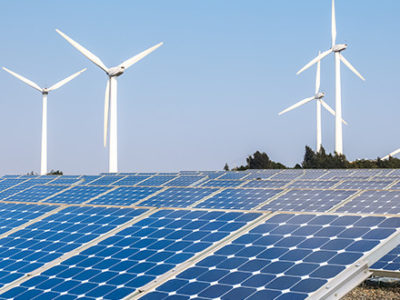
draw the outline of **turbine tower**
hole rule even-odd
[[[68,36],[56,28],[57,33],[58,33],[87,58],[103,70],[107,74],[108,78],[105,95],[104,126],[104,147],[106,147],[107,142],[108,126],[110,131],[109,140],[109,172],[114,173],[118,172],[118,162],[117,139],[117,77],[123,74],[126,69],[133,65],[158,48],[163,44],[162,42],[142,52],[114,67],[109,68],[96,56],[88,50],[73,40]]]
[[[334,111],[323,99],[326,94],[320,91],[320,61],[318,61],[317,66],[316,80],[315,91],[315,95],[300,101],[286,109],[280,112],[279,115],[281,115],[303,105],[313,100],[316,100],[316,122],[317,122],[316,126],[317,130],[316,147],[316,152],[319,152],[322,146],[322,137],[321,114],[321,105],[329,112],[334,116],[336,115]],[[348,124],[343,120],[342,120],[344,124]]]
[[[60,81],[49,88],[40,88],[37,84],[30,80],[4,67],[3,68],[4,70],[19,79],[33,88],[37,90],[42,93],[42,126],[41,149],[41,166],[40,175],[47,175],[47,97],[49,92],[57,89],[64,85],[79,75],[86,70],[86,68]]]
[[[335,108],[336,112],[335,123],[335,151],[339,154],[343,154],[343,147],[342,124],[342,110],[341,87],[341,61],[356,75],[363,80],[365,80],[363,76],[353,67],[347,59],[345,59],[341,52],[347,48],[347,44],[336,44],[336,38],[337,34],[336,27],[335,4],[334,0],[332,0],[332,19],[331,30],[332,40],[331,49],[328,50],[319,55],[311,61],[299,71],[296,73],[299,74],[313,65],[331,53],[334,53],[335,61],[335,88],[336,92],[335,99]]]
[[[382,158],[382,160],[385,160],[390,158],[388,157],[392,157],[400,153],[400,149],[399,149],[395,151]]]

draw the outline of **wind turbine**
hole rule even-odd
[[[347,48],[348,44],[336,44],[336,38],[337,34],[336,27],[335,4],[335,0],[332,0],[332,22],[331,26],[332,44],[331,49],[324,52],[319,55],[302,68],[297,74],[301,73],[331,53],[334,53],[335,61],[335,80],[336,84],[335,107],[336,112],[335,123],[335,151],[339,154],[343,154],[343,147],[342,124],[342,111],[341,88],[341,61],[356,75],[363,80],[365,80],[363,76],[353,67],[347,59],[340,53]]]
[[[382,160],[385,160],[390,158],[388,157],[392,157],[400,153],[400,149],[397,150],[382,158]]]
[[[319,152],[322,146],[321,111],[321,105],[329,112],[335,117],[335,111],[323,100],[325,93],[320,91],[320,61],[318,61],[317,64],[316,82],[315,91],[315,95],[300,101],[286,109],[280,112],[279,115],[281,115],[303,105],[311,101],[316,100],[316,115],[317,127],[316,152]],[[342,120],[343,123],[347,125],[346,121]]]
[[[82,73],[87,69],[85,68],[78,72],[58,82],[49,88],[42,88],[32,81],[4,67],[3,68],[4,70],[19,79],[33,88],[37,90],[42,93],[42,128],[41,151],[41,168],[40,175],[47,175],[47,97],[49,92],[57,89],[64,85]]]
[[[105,97],[104,124],[104,147],[106,147],[108,126],[110,131],[109,142],[109,172],[114,173],[118,172],[117,136],[117,77],[123,74],[126,69],[127,69],[164,44],[162,42],[128,59],[117,66],[110,68],[106,67],[104,63],[96,56],[88,50],[73,40],[68,36],[56,28],[57,33],[58,33],[87,58],[104,71],[105,71],[109,78],[107,82]]]

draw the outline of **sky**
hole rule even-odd
[[[148,0],[144,1],[132,0],[57,0],[0,1],[0,42],[0,64],[32,80],[41,86],[47,87],[85,67],[87,71],[63,87],[49,94],[48,105],[48,168],[62,171],[66,174],[96,174],[108,170],[108,149],[103,146],[104,95],[107,77],[103,71],[89,61],[55,32],[57,27],[98,56],[108,66],[114,66],[163,40],[164,45],[125,72],[118,80],[118,156],[120,172],[161,172],[185,170],[221,170],[226,162],[231,168],[245,163],[246,157],[258,150],[266,152],[272,159],[291,167],[302,161],[305,144],[315,148],[316,132],[315,104],[311,103],[279,117],[278,112],[300,100],[314,95],[316,67],[311,68],[297,77],[296,72],[320,51],[330,48],[331,0],[196,0]],[[363,82],[346,68],[342,67],[343,118],[350,124],[344,127],[344,153],[349,159],[382,157],[400,147],[398,135],[400,103],[398,88],[400,81],[399,36],[400,22],[400,0],[336,0],[338,43],[348,43],[349,47],[343,54],[367,80]],[[41,118],[41,97],[40,93],[1,70],[0,123],[1,153],[0,174],[22,174],[40,169]],[[321,88],[326,94],[325,100],[334,108],[334,73],[333,56],[329,56],[321,64]],[[323,146],[331,153],[334,149],[334,117],[323,111]]]

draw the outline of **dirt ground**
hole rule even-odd
[[[343,300],[395,300],[400,299],[400,287],[386,287],[370,286],[363,284],[352,291],[343,298]]]

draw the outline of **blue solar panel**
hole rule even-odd
[[[236,187],[244,183],[244,181],[236,180],[221,180],[215,179],[217,180],[211,180],[204,182],[206,183],[201,184],[201,186],[206,187]]]
[[[214,179],[215,179],[226,173],[227,172],[221,171],[203,171],[200,173],[209,177],[207,178]]]
[[[291,190],[281,196],[262,207],[263,210],[278,211],[296,211],[321,212],[325,212],[337,205],[348,198],[355,193],[354,191],[318,190]]]
[[[305,173],[302,177],[301,175],[301,179],[317,179],[321,177],[323,175],[327,173],[327,170],[313,170],[307,169],[306,168]]]
[[[249,174],[250,173],[242,172],[226,172],[226,173],[218,178],[218,179],[223,180],[228,179],[232,179],[237,180],[246,178]]]
[[[55,186],[39,185],[35,185],[18,193],[6,198],[6,201],[32,202],[37,202],[41,201],[50,196],[60,192],[66,188],[68,187],[64,186]]]
[[[383,189],[385,188],[392,183],[394,182],[392,181],[374,181],[368,180],[370,181],[352,180],[347,180],[334,188],[337,189]]]
[[[141,210],[97,207],[69,207],[12,234],[4,238],[0,239],[0,287],[17,279],[26,274],[72,250],[84,244],[126,222],[145,211]]]
[[[249,210],[254,208],[258,206],[279,193],[283,191],[281,190],[252,189],[226,189],[221,192],[206,200],[196,205],[196,207],[201,208],[231,209],[242,209]]]
[[[177,177],[176,176],[160,175],[156,175],[136,185],[141,186],[161,186],[173,179]]]
[[[329,189],[340,181],[337,180],[297,180],[286,187],[289,188],[308,189]]]
[[[91,201],[90,200],[90,204],[105,205],[115,205],[130,206],[160,190],[162,188],[156,187],[118,187],[118,188],[110,192]]]
[[[46,293],[53,298],[61,296],[68,298],[84,297],[84,299],[100,298],[105,299],[121,299],[135,291],[142,286],[170,270],[179,264],[191,258],[197,253],[211,246],[256,218],[260,214],[173,210],[162,210],[146,218],[114,235],[92,247],[33,278],[0,296],[4,298],[11,297],[29,298],[33,294],[45,297]]]
[[[299,178],[304,174],[303,171],[294,172],[290,172],[286,171],[287,172],[282,171],[282,172],[277,174],[270,178],[273,180],[293,180]]]
[[[84,180],[85,181],[81,184],[83,185],[84,184],[88,184],[93,181],[97,180],[104,175],[85,175],[80,178]]]
[[[241,187],[252,188],[281,188],[287,185],[290,181],[278,180],[252,180]]]
[[[140,299],[249,299],[305,299],[343,271],[349,266],[353,264],[395,232],[400,223],[400,218],[392,218],[349,216],[302,214],[278,214],[196,264],[196,265],[184,271]]]
[[[400,272],[400,245],[394,249],[384,256],[377,262],[370,267],[370,269],[382,271]]]
[[[126,176],[112,175],[107,175],[95,180],[90,182],[89,185],[112,185],[112,184],[117,182]]]
[[[183,175],[185,176],[180,176],[173,180],[165,184],[165,186],[172,186],[185,187],[190,186],[201,180],[206,178],[205,176],[189,175]]]
[[[335,211],[339,212],[354,213],[377,214],[400,214],[400,193],[393,191],[364,191],[362,194],[356,197],[342,206]]]
[[[81,204],[110,190],[114,187],[98,186],[75,186],[65,191],[46,200],[45,202],[52,203],[58,203],[77,204]]]
[[[75,178],[70,178],[67,176],[60,176],[62,177],[58,178],[50,183],[48,184],[66,185],[70,185],[77,184],[79,182],[83,181],[83,179]]]
[[[400,190],[400,182],[397,183],[390,188],[392,190]]]
[[[187,207],[217,191],[219,189],[209,188],[168,188],[168,189],[144,201],[139,204],[141,206],[166,207]]]
[[[6,179],[0,182],[0,191],[4,191],[4,190],[9,188],[18,184],[20,184],[25,181],[27,180],[25,179],[21,179],[9,178],[11,179]]]
[[[136,184],[149,178],[150,176],[143,175],[137,176],[128,176],[114,183],[113,185],[124,186],[131,186],[136,185]]]
[[[249,179],[268,179],[274,175],[282,171],[283,170],[261,170],[257,171],[252,170],[248,171],[249,175],[245,178],[248,180]]]

